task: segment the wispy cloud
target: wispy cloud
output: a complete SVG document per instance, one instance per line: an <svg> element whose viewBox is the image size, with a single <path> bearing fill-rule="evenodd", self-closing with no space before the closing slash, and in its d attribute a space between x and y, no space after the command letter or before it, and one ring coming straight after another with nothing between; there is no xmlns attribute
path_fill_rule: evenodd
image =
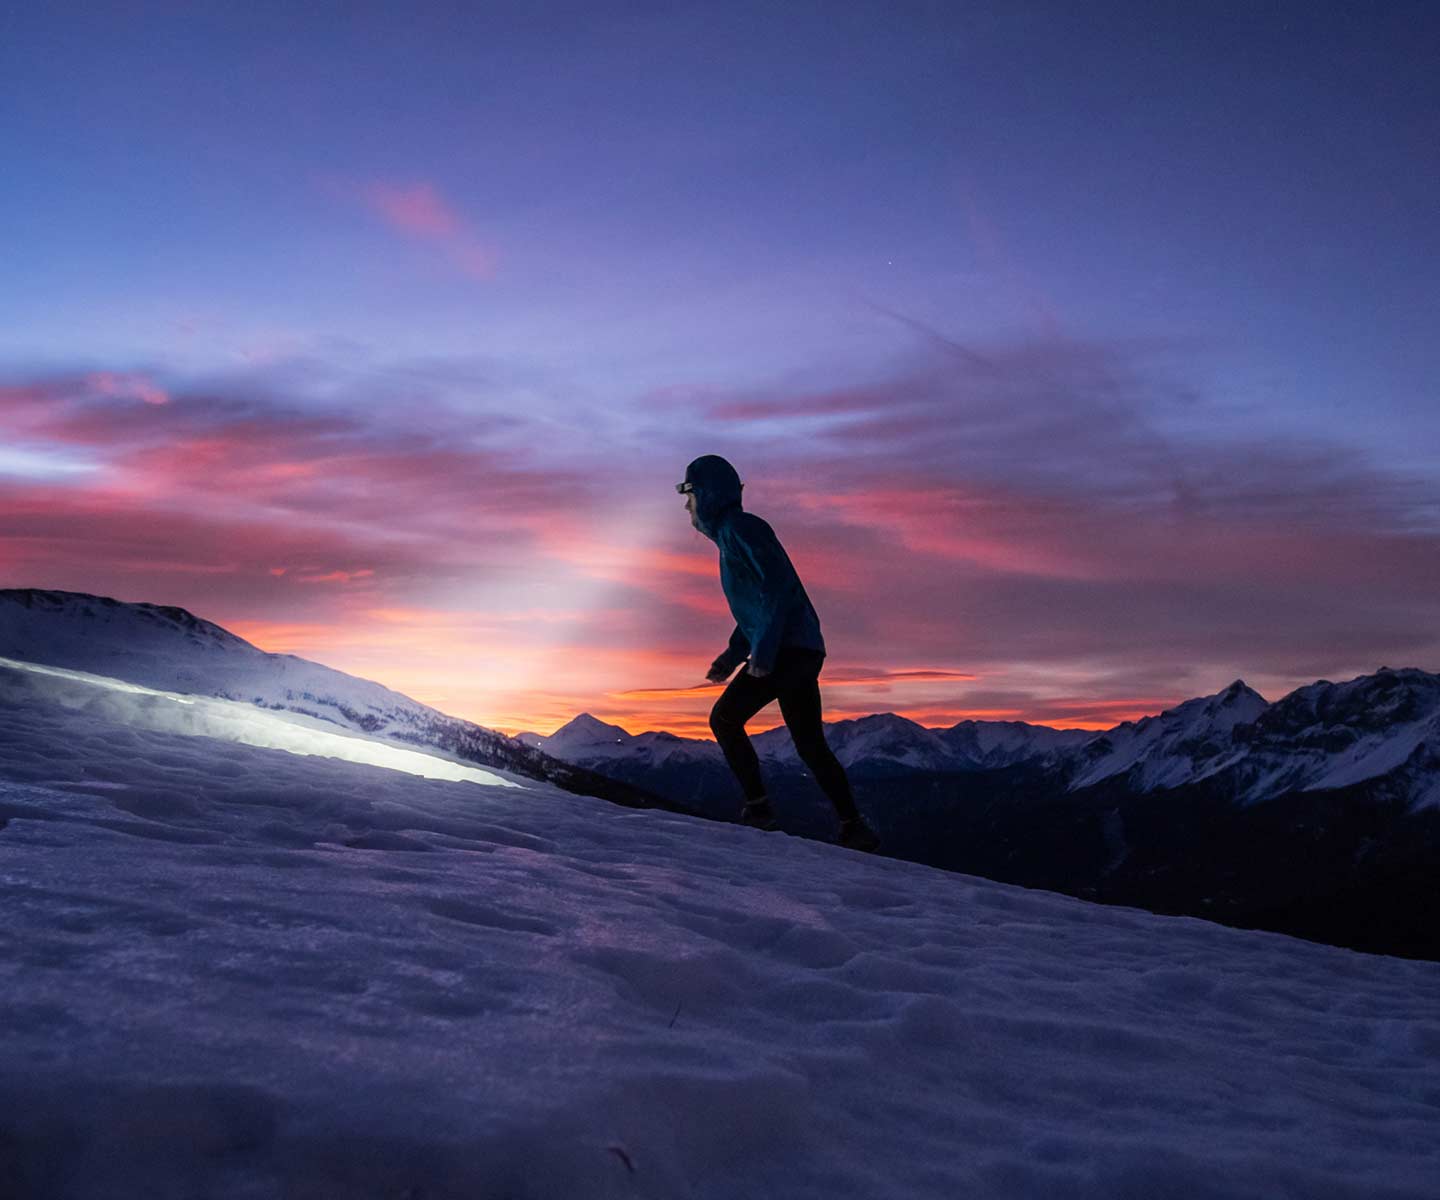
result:
<svg viewBox="0 0 1440 1200"><path fill-rule="evenodd" d="M494 246L488 243L435 183L422 180L404 181L371 180L357 183L327 182L327 189L348 195L363 206L393 232L404 238L432 245L453 269L472 278L484 280L493 277L497 268L497 256Z"/></svg>
<svg viewBox="0 0 1440 1200"><path fill-rule="evenodd" d="M701 731L716 690L700 683L733 624L718 584L714 546L692 530L671 485L690 457L712 449L733 458L747 482L746 505L775 526L819 610L830 651L824 682L832 716L891 709L949 725L967 715L1097 727L1244 678L1269 696L1311 679L1402 665L1440 666L1440 490L1433 479L1394 473L1358 451L1293 434L1256 436L1145 364L1152 348L1053 342L987 346L962 357L930 342L889 376L838 389L791 386L728 396L713 388L679 389L642 440L557 437L554 421L497 391L496 364L291 361L200 380L156 370L96 369L0 379L0 434L10 447L89 467L85 472L0 471L0 569L9 581L178 603L427 696L474 716L543 730L586 708L627 727ZM457 654L492 665L458 683Z"/></svg>
<svg viewBox="0 0 1440 1200"><path fill-rule="evenodd" d="M449 238L464 233L464 223L432 183L419 182L407 185L371 183L362 187L362 196L375 212L397 230L420 237Z"/></svg>
<svg viewBox="0 0 1440 1200"><path fill-rule="evenodd" d="M851 687L880 685L888 688L892 685L962 681L976 678L970 674L939 669L919 669L888 672L884 671L844 668L825 672L826 682ZM659 688L641 688L609 692L610 699L624 701L649 701L692 696L698 694L719 694L728 685L703 683L681 687Z"/></svg>

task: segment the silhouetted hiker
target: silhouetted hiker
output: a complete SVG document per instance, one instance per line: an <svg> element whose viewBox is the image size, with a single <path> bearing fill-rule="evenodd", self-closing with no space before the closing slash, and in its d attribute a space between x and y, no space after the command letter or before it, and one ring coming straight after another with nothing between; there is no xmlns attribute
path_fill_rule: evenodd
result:
<svg viewBox="0 0 1440 1200"><path fill-rule="evenodd" d="M775 814L764 789L757 755L745 731L746 721L776 699L797 751L840 816L840 844L867 852L878 848L879 839L858 812L845 772L825 741L818 678L826 654L818 617L792 564L772 529L762 518L741 509L742 484L732 464L717 455L705 455L691 462L677 491L684 494L693 526L718 545L721 583L736 624L727 649L712 663L706 679L719 684L748 659L713 707L709 724L746 797L739 820L763 830L776 828Z"/></svg>

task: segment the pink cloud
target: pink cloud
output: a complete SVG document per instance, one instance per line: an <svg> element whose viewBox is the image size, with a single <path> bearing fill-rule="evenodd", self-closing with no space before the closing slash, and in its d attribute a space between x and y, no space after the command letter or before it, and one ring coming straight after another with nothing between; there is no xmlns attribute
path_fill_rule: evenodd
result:
<svg viewBox="0 0 1440 1200"><path fill-rule="evenodd" d="M345 583L373 577L375 573L372 569L362 569L354 571L346 571L336 570L321 574L310 574L298 573L294 576L295 582L302 584Z"/></svg>
<svg viewBox="0 0 1440 1200"><path fill-rule="evenodd" d="M398 231L423 237L451 237L463 231L464 224L433 184L422 182L408 185L370 183L363 188L362 195L371 208Z"/></svg>
<svg viewBox="0 0 1440 1200"><path fill-rule="evenodd" d="M362 202L393 230L407 237L423 240L437 247L454 270L476 279L488 279L494 275L497 263L496 250L484 242L433 183L420 181L406 184L372 182L359 187L358 194Z"/></svg>
<svg viewBox="0 0 1440 1200"><path fill-rule="evenodd" d="M153 405L164 405L170 403L170 395L146 376L137 374L125 374L106 372L97 372L86 375L85 382L95 395L110 398L137 398L145 403Z"/></svg>
<svg viewBox="0 0 1440 1200"><path fill-rule="evenodd" d="M1085 356L1037 349L1008 361L1013 387L957 385L947 394L921 372L888 385L776 398L736 463L747 481L746 506L774 524L819 609L831 655L825 679L831 717L885 709L1102 726L1244 678L1295 683L1388 664L1434 667L1439 538L1406 507L1427 494L1351 455L1295 443L1166 445L1112 388L1092 403L1039 385L1053 368L1085 378ZM692 452L674 453L675 437L648 438L617 465L613 447L566 443L503 406L462 416L410 379L320 413L287 396L284 372L256 372L196 391L136 370L85 371L0 385L0 434L76 448L102 467L77 479L0 483L0 566L7 584L65 587L182 605L226 624L307 630L315 656L464 708L460 713L496 725L503 710L526 728L585 709L627 715L624 726L703 730L710 696L691 689L732 628L711 545L691 529L669 485ZM873 447L824 428L797 444L763 422L810 411L886 429ZM457 645L492 690L460 682ZM434 603L446 611L408 624L393 617ZM687 443L729 422L684 431ZM168 403L146 402L146 385L164 392Z"/></svg>

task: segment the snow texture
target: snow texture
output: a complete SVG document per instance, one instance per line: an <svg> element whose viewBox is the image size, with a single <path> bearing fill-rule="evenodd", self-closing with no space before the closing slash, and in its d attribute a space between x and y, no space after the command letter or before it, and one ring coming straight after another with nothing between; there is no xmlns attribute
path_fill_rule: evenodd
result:
<svg viewBox="0 0 1440 1200"><path fill-rule="evenodd" d="M1435 1200L1440 1187L1440 964L1390 959L1029 891L792 838L577 797L541 783L523 788L444 780L228 740L233 728L176 733L153 715L179 699L11 667L0 700L0 867L6 919L0 929L0 1194L30 1200L380 1197L555 1200L888 1197L1063 1200Z"/></svg>

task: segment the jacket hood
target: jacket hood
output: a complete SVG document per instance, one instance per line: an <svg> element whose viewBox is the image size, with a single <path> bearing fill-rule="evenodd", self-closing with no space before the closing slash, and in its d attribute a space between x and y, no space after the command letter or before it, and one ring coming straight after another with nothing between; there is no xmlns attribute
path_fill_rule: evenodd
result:
<svg viewBox="0 0 1440 1200"><path fill-rule="evenodd" d="M696 522L702 532L713 540L716 535L720 517L730 508L740 509L743 485L734 467L722 457L715 455L706 455L692 461L686 469L685 482L692 485L696 497L695 516Z"/></svg>

